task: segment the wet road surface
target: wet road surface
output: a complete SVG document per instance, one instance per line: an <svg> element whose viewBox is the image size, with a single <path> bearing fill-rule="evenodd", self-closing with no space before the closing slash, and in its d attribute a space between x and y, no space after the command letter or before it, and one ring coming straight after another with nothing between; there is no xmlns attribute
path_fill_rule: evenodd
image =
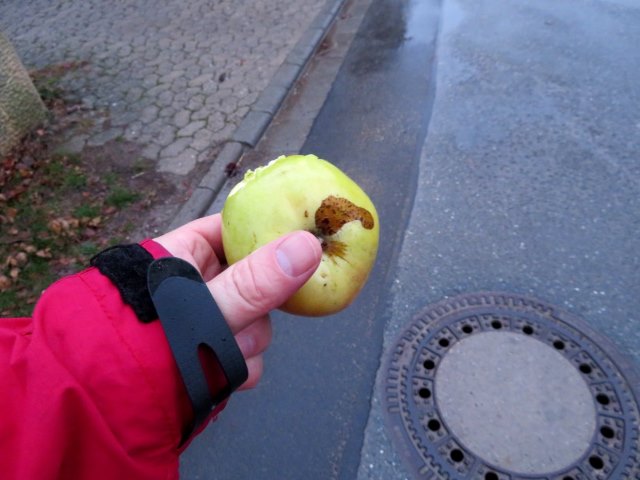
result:
<svg viewBox="0 0 640 480"><path fill-rule="evenodd" d="M217 478L354 478L357 471L373 385L380 356L391 272L404 232L415 192L419 154L426 132L433 95L433 64L439 15L438 2L377 0L372 3L353 42L329 95L301 151L329 159L358 181L371 197L382 219L379 259L366 288L349 309L337 315L319 319L301 319L274 312L274 338L272 347L266 357L267 368L261 386L253 393L235 396L231 406L237 418L225 414L211 434L209 445L202 441L188 454L208 460L183 462L183 473L189 478L207 478L207 472L216 472Z"/></svg>

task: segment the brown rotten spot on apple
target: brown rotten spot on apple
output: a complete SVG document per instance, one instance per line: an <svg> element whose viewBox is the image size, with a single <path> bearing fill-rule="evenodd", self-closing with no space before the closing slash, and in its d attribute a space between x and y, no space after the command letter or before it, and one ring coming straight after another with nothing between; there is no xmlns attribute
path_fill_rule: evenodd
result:
<svg viewBox="0 0 640 480"><path fill-rule="evenodd" d="M333 240L328 242L325 238L335 234L347 223L354 221L360 221L362 225L365 229L373 229L374 225L374 219L370 212L364 208L358 206L347 199L333 196L329 196L323 200L320 206L315 213L315 223L317 232L321 238L323 251L330 256L336 256L345 260L346 245L342 242Z"/></svg>

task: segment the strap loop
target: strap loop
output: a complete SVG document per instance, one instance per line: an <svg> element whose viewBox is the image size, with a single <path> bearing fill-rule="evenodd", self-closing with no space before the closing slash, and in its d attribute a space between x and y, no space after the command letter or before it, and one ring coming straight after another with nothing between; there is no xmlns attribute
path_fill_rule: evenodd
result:
<svg viewBox="0 0 640 480"><path fill-rule="evenodd" d="M149 266L147 280L150 294L181 374L193 407L194 415L194 424L185 439L205 421L215 407L223 401L248 379L248 370L242 354L226 321L198 271L186 261L173 257L157 259ZM226 385L214 396L210 391L205 373L200 362L199 351L204 344L213 351L226 379Z"/></svg>

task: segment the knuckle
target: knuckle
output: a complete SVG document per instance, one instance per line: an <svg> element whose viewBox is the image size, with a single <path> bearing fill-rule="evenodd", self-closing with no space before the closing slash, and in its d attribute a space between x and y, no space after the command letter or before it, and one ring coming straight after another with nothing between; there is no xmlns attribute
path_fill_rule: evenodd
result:
<svg viewBox="0 0 640 480"><path fill-rule="evenodd" d="M252 262L240 262L234 271L232 277L235 288L241 300L248 307L252 309L260 309L269 305L271 299L272 293L267 286L258 269Z"/></svg>

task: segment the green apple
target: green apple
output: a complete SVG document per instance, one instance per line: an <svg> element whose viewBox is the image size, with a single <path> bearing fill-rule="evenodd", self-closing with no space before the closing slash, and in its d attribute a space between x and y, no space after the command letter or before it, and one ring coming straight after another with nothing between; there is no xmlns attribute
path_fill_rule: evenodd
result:
<svg viewBox="0 0 640 480"><path fill-rule="evenodd" d="M244 179L232 189L225 202L222 213L222 235L224 251L229 264L235 263L263 245L292 231L305 230L314 233L321 243L323 250L321 263L310 279L280 308L290 313L308 316L321 316L335 313L349 306L364 285L373 266L377 252L379 235L379 220L375 207L364 191L351 179L334 165L313 155L280 156L267 165L246 173Z"/></svg>

